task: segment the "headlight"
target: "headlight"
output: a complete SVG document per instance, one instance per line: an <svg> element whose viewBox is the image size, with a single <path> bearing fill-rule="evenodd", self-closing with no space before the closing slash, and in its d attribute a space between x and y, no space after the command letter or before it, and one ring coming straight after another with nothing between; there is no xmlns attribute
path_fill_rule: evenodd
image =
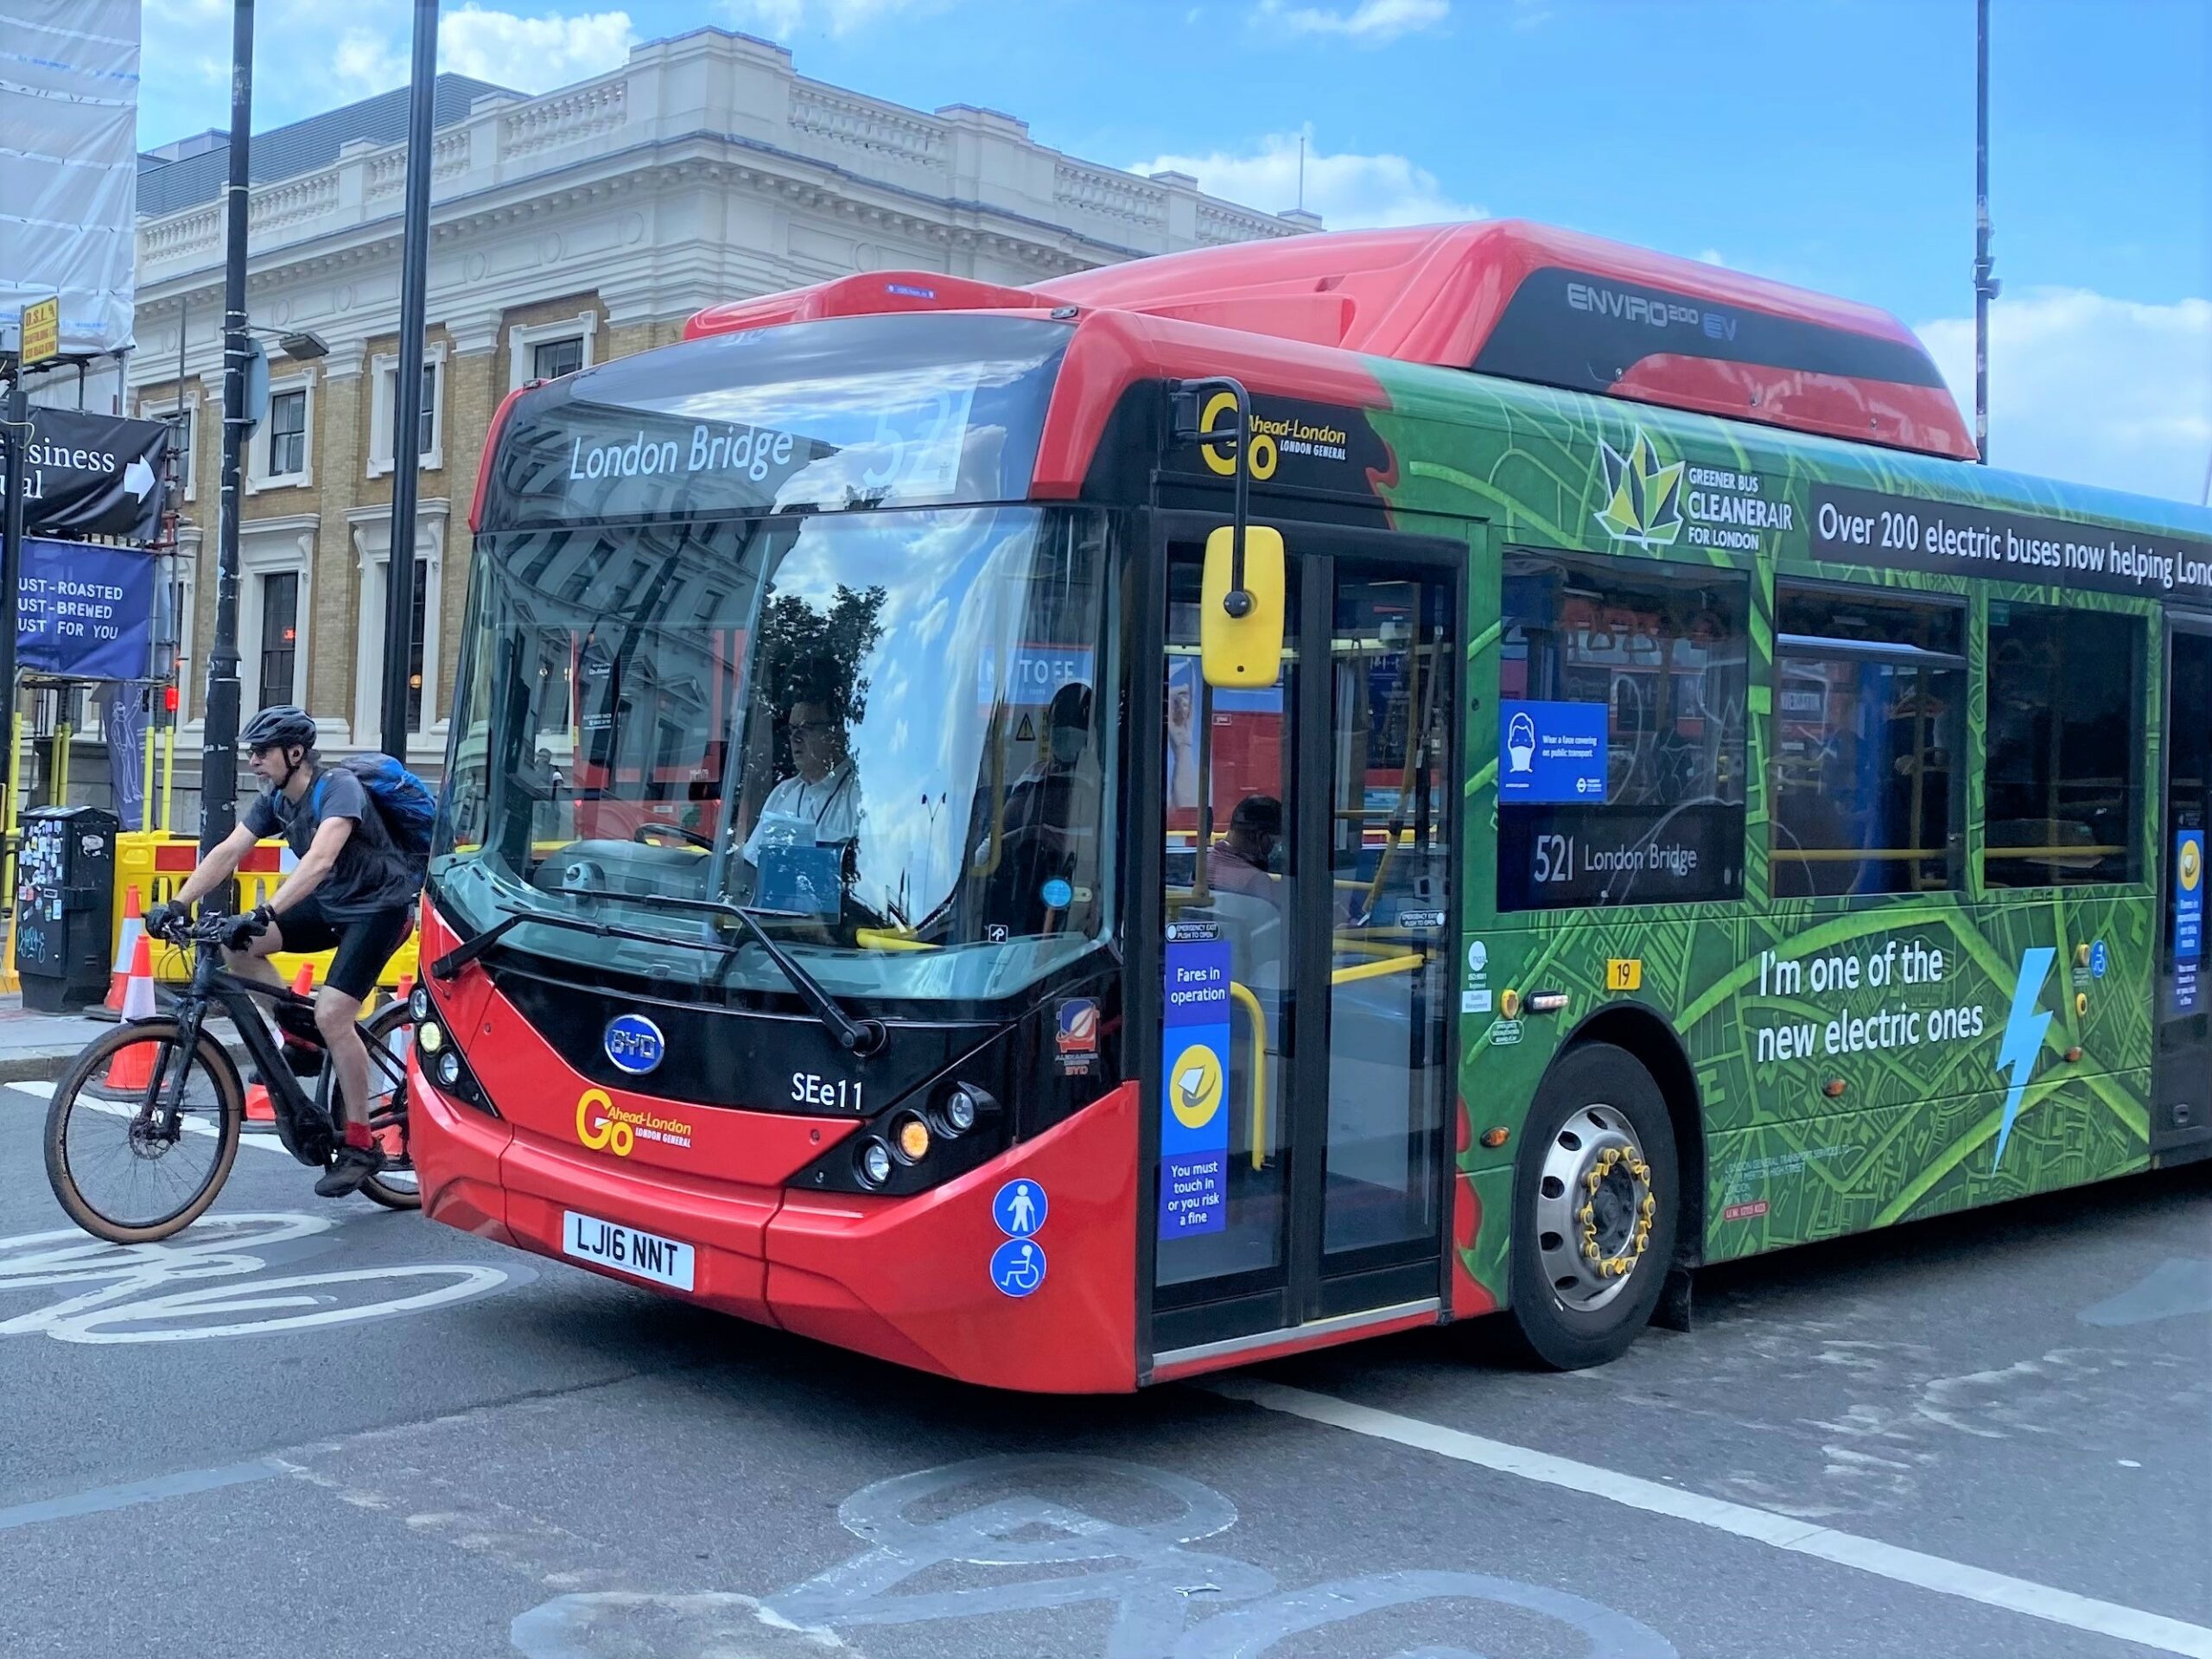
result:
<svg viewBox="0 0 2212 1659"><path fill-rule="evenodd" d="M461 1063L457 1053L448 1051L440 1057L436 1065L436 1074L441 1083L448 1088L457 1086L462 1075Z"/></svg>
<svg viewBox="0 0 2212 1659"><path fill-rule="evenodd" d="M408 1005L410 1016L418 1022L429 1020L432 1010L431 1002L426 988L417 984L410 995Z"/></svg>
<svg viewBox="0 0 2212 1659"><path fill-rule="evenodd" d="M862 1181L872 1186L880 1186L889 1181L893 1169L893 1156L889 1146L880 1139L870 1138L862 1144L856 1159L857 1167Z"/></svg>
<svg viewBox="0 0 2212 1659"><path fill-rule="evenodd" d="M973 1128L976 1119L976 1104L974 1097L965 1087L955 1089L944 1103L943 1112L945 1126L955 1134L964 1134Z"/></svg>
<svg viewBox="0 0 2212 1659"><path fill-rule="evenodd" d="M423 1052L435 1055L445 1048L445 1036L440 1026L434 1022L423 1022L416 1032L416 1044Z"/></svg>
<svg viewBox="0 0 2212 1659"><path fill-rule="evenodd" d="M910 1163L918 1163L928 1153L931 1142L930 1128L919 1116L908 1115L893 1126L899 1153Z"/></svg>

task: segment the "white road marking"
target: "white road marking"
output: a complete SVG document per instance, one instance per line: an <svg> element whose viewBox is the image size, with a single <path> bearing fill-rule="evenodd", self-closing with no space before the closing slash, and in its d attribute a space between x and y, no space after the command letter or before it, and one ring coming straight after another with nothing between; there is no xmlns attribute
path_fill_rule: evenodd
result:
<svg viewBox="0 0 2212 1659"><path fill-rule="evenodd" d="M245 1125L239 1138L241 1145L282 1152L285 1150L273 1134L262 1133L252 1124ZM57 1085L51 1080L26 1080L0 1085L50 1101ZM79 1106L119 1117L130 1117L136 1109L116 1103L102 1102L79 1097ZM189 1116L181 1119L180 1127L188 1132L207 1135L216 1135L215 1128Z"/></svg>
<svg viewBox="0 0 2212 1659"><path fill-rule="evenodd" d="M1916 1586L2195 1659L2212 1659L2212 1629L2114 1604L1580 1462L1306 1390L1231 1377L1197 1386L1262 1408L1705 1527Z"/></svg>

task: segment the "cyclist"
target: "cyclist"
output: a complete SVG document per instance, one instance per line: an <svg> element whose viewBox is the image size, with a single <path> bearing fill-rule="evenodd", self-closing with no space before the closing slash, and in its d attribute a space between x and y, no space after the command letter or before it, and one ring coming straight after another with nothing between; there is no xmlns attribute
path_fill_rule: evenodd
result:
<svg viewBox="0 0 2212 1659"><path fill-rule="evenodd" d="M283 982L268 958L281 950L312 954L335 948L331 970L315 999L315 1019L336 1070L342 1116L342 1145L315 1191L332 1198L350 1193L385 1165L369 1130L370 1061L355 1023L386 962L407 937L421 877L398 850L358 776L343 768L325 768L315 747L318 728L299 707L287 704L262 709L240 734L253 772L267 785L227 838L203 857L172 900L153 907L143 919L147 931L158 938L184 919L189 906L229 880L256 841L282 832L299 861L265 903L232 918L223 938L226 966L234 973L280 988Z"/></svg>

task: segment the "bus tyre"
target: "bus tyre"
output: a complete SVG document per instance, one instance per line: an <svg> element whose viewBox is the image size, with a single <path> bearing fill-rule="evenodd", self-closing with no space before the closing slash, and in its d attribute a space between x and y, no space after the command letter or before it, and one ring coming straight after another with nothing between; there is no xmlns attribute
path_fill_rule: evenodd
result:
<svg viewBox="0 0 2212 1659"><path fill-rule="evenodd" d="M1557 1370L1578 1370L1607 1363L1624 1353L1649 1319L1660 1298L1675 1250L1679 1202L1676 1149L1663 1096L1648 1071L1624 1049L1592 1042L1571 1049L1553 1065L1529 1114L1516 1165L1510 1274L1511 1305L1522 1341L1538 1363Z"/></svg>

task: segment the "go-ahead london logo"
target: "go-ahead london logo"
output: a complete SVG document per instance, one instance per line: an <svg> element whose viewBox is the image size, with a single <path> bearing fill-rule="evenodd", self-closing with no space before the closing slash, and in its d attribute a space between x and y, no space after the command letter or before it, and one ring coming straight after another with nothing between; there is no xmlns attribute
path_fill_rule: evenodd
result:
<svg viewBox="0 0 2212 1659"><path fill-rule="evenodd" d="M1638 429L1624 456L1602 440L1600 447L1605 487L1605 505L1594 518L1612 538L1652 548L1671 546L1685 524L1681 505L1684 464L1680 461L1662 465L1649 438Z"/></svg>

